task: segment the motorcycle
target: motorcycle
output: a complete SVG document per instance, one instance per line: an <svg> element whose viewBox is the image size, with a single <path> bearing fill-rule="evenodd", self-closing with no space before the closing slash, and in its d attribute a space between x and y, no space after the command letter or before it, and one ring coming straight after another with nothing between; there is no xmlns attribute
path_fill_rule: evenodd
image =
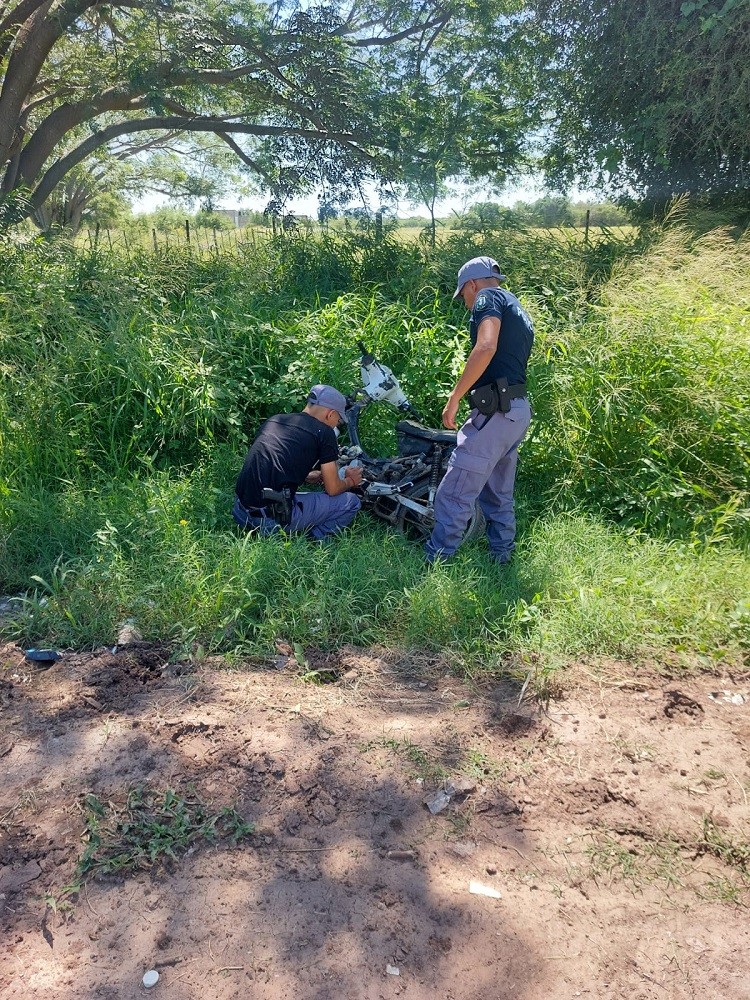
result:
<svg viewBox="0 0 750 1000"><path fill-rule="evenodd" d="M400 531L417 539L426 540L431 534L435 521L433 503L438 486L446 471L448 460L456 445L457 432L445 429L434 429L424 426L418 413L407 398L393 372L378 361L360 341L362 386L347 397L346 426L349 442L339 447L339 464L342 470L351 463L362 467L363 479L359 492L363 508ZM396 424L398 455L383 458L369 455L363 447L359 431L359 419L366 408L378 402L388 403L407 416ZM464 535L464 541L483 534L486 520L477 501Z"/></svg>

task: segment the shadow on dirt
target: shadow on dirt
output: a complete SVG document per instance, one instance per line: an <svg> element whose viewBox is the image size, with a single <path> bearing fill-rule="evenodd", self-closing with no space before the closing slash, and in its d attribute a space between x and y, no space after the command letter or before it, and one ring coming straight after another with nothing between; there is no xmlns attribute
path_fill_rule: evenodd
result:
<svg viewBox="0 0 750 1000"><path fill-rule="evenodd" d="M520 807L485 757L471 749L471 735L439 722L461 684L423 666L409 670L345 649L334 667L340 683L322 687L303 683L288 671L219 674L170 664L167 648L138 642L119 649L70 654L46 672L32 672L13 647L4 647L2 697L13 735L2 747L7 776L0 795L0 884L5 976L20 964L34 971L2 997L31 996L45 988L57 997L130 995L147 967L159 970L166 986L179 980L180 996L231 997L251 988L254 997L376 998L409 988L409 995L477 998L532 997L536 965L532 947L497 899L468 892L481 829L503 830L509 850L528 851ZM209 804L212 811L232 806L256 831L237 846L197 845L179 858L157 858L150 869L123 876L91 878L70 912L45 910L44 893L54 895L73 879L83 831L82 796L93 793L102 802L120 800L134 787L166 788ZM471 772L473 778L439 815L431 815L423 800L453 777ZM486 961L486 941L492 938L494 959ZM417 740L411 728L427 726Z"/></svg>

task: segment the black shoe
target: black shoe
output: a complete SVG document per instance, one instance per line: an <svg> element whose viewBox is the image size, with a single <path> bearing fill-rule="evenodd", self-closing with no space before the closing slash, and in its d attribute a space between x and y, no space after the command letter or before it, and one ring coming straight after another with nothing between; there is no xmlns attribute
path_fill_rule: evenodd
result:
<svg viewBox="0 0 750 1000"><path fill-rule="evenodd" d="M491 553L491 558L494 563L499 566L505 566L511 563L513 556L513 552L507 552L505 553Z"/></svg>

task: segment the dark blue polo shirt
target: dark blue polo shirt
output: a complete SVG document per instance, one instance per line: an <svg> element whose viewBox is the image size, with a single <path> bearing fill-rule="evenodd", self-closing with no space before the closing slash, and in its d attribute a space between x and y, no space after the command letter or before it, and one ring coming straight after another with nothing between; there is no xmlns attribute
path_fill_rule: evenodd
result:
<svg viewBox="0 0 750 1000"><path fill-rule="evenodd" d="M499 317L501 326L497 350L485 371L475 385L484 385L504 376L511 386L526 382L526 369L533 342L533 323L515 296L504 288L481 288L475 300L470 319L470 335L472 347L476 345L478 327L486 317Z"/></svg>

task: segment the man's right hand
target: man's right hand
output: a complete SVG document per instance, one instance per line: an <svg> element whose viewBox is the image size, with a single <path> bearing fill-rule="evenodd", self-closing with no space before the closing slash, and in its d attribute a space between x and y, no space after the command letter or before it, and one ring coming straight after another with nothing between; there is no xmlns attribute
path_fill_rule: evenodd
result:
<svg viewBox="0 0 750 1000"><path fill-rule="evenodd" d="M460 399L456 400L453 396L450 396L445 406L442 415L442 422L445 427L452 430L456 430L456 418L459 406Z"/></svg>
<svg viewBox="0 0 750 1000"><path fill-rule="evenodd" d="M354 488L360 485L362 481L362 468L358 466L347 466L345 473L345 479L349 481Z"/></svg>
<svg viewBox="0 0 750 1000"><path fill-rule="evenodd" d="M336 496L359 485L362 481L362 470L358 467L346 467L344 478L340 478L338 466L336 462L322 464L321 469L324 490L330 496Z"/></svg>

